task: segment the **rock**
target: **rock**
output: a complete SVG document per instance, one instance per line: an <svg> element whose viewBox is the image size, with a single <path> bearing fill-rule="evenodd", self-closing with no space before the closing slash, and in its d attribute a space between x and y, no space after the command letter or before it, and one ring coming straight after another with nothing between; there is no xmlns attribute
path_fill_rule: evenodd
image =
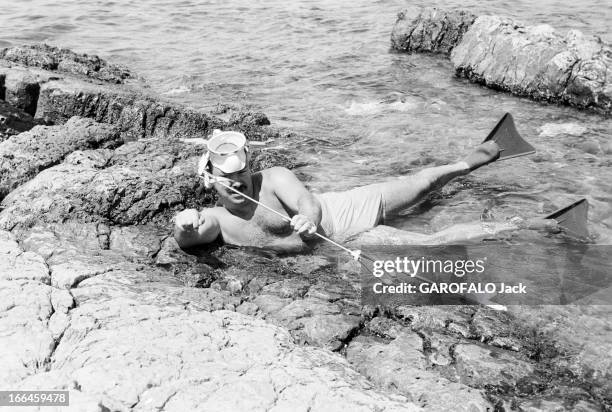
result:
<svg viewBox="0 0 612 412"><path fill-rule="evenodd" d="M589 402L582 400L577 401L573 406L574 411L579 412L595 412L599 410L598 406L590 402Z"/></svg>
<svg viewBox="0 0 612 412"><path fill-rule="evenodd" d="M123 67L110 64L96 56L91 56L45 45L34 45L0 49L0 100L5 100L15 107L33 115L36 120L45 124L62 124L74 116L91 118L100 123L107 123L118 127L122 137L127 141L145 138L205 138L213 129L236 130L244 132L250 140L261 141L286 137L287 133L269 127L270 122L264 113L245 110L234 110L225 120L182 106L166 102L133 82L129 85L123 84L125 79L135 77ZM260 160L270 156L266 153L261 155Z"/></svg>
<svg viewBox="0 0 612 412"><path fill-rule="evenodd" d="M353 331L359 327L360 317L342 314L339 306L318 299L308 298L294 301L283 307L278 311L267 314L266 319L281 325L294 332L293 335L301 342L313 345L324 346L332 350L338 350Z"/></svg>
<svg viewBox="0 0 612 412"><path fill-rule="evenodd" d="M69 310L73 308L75 303L73 298L69 291L64 290L60 289L53 289L51 292L51 302L55 312L58 313L68 314Z"/></svg>
<svg viewBox="0 0 612 412"><path fill-rule="evenodd" d="M555 137L559 135L582 136L588 129L583 125L576 123L546 123L539 128L540 132L539 137Z"/></svg>
<svg viewBox="0 0 612 412"><path fill-rule="evenodd" d="M492 16L479 16L452 52L451 59L458 75L466 77L472 81L522 96L528 96L535 99L564 103L582 108L592 108L608 114L612 108L612 88L609 75L612 71L611 59L612 49L595 36L586 36L574 29L564 37L554 31L552 27L544 25L536 26L525 26L509 19Z"/></svg>
<svg viewBox="0 0 612 412"><path fill-rule="evenodd" d="M173 236L167 236L164 240L156 257L156 264L166 269L177 279L186 286L193 287L210 287L212 283L216 278L212 268L207 264L199 262L195 256L185 253L179 246Z"/></svg>
<svg viewBox="0 0 612 412"><path fill-rule="evenodd" d="M455 366L460 378L461 382L477 388L487 385L495 385L504 387L515 386L519 380L528 376L534 372L534 367L528 362L519 358L517 355L511 352L496 348L473 344L458 344L454 350Z"/></svg>
<svg viewBox="0 0 612 412"><path fill-rule="evenodd" d="M46 336L51 345L47 351L38 355L47 367L29 375L22 363L7 364L0 373L0 382L16 389L69 389L79 411L100 406L100 410L148 410L159 408L169 411L204 409L226 410L247 409L288 410L309 406L311 410L342 410L347 407L357 410L416 410L416 406L401 396L386 394L373 388L365 378L354 371L344 359L319 348L303 348L296 345L287 331L264 322L205 303L206 299L220 299L228 304L229 297L213 290L188 289L148 280L151 274L133 267L116 270L83 280L72 292L78 306L69 309L68 324L56 345L51 336L51 332L35 334L38 343ZM10 342L3 334L1 340L10 344L9 361L14 356L11 350L22 350L16 354L22 356L25 338L17 334ZM45 317L51 316L52 309L49 302ZM243 396L233 396L238 389ZM67 301L58 307L69 307ZM0 325L7 321L0 317Z"/></svg>
<svg viewBox="0 0 612 412"><path fill-rule="evenodd" d="M182 250L176 241L173 236L168 236L163 241L159 251L156 256L156 264L160 266L167 267L174 265L192 265L197 263L197 258L194 256L187 253Z"/></svg>
<svg viewBox="0 0 612 412"><path fill-rule="evenodd" d="M480 391L472 389L462 384L452 382L431 371L427 370L427 360L423 350L423 341L415 332L405 332L388 344L380 343L371 338L360 336L351 341L347 349L347 358L352 365L376 384L384 388L395 389L426 410L439 411L483 411L491 410L492 406Z"/></svg>
<svg viewBox="0 0 612 412"><path fill-rule="evenodd" d="M293 278L289 279L285 279L281 281L268 284L261 289L261 293L266 294L273 294L283 298L295 299L304 297L310 286L310 282L306 279Z"/></svg>
<svg viewBox="0 0 612 412"><path fill-rule="evenodd" d="M27 113L33 117L36 111L40 90L40 85L54 78L52 73L42 70L25 68L12 64L4 62L0 59L0 98L4 99L10 105Z"/></svg>
<svg viewBox="0 0 612 412"><path fill-rule="evenodd" d="M44 369L55 346L54 334L47 329L47 324L53 313L52 296L53 290L48 284L50 280L49 271L42 257L32 252L26 252L17 243L14 235L0 230L0 347L2 347L2 367L0 371L0 383L8 387L30 375Z"/></svg>
<svg viewBox="0 0 612 412"><path fill-rule="evenodd" d="M131 261L145 261L153 258L160 251L162 238L167 237L167 232L155 226L149 225L140 225L138 226L132 226L112 228L109 238L109 249L120 253ZM100 234L98 229L98 235Z"/></svg>
<svg viewBox="0 0 612 412"><path fill-rule="evenodd" d="M0 226L11 230L18 226L28 227L35 223L51 223L75 220L86 222L97 222L102 221L124 225L147 223L154 221L167 225L174 214L185 207L200 208L212 202L212 196L205 194L201 179L196 177L195 170L199 152L189 145L178 141L149 140L129 143L117 149L105 169L99 169L90 163L77 164L63 163L45 170L7 196L2 203L4 209L0 214Z"/></svg>
<svg viewBox="0 0 612 412"><path fill-rule="evenodd" d="M53 265L51 266L52 286L61 289L70 289L78 286L79 283L86 279L106 273L113 270L113 266L109 265L98 264L87 262L72 261Z"/></svg>
<svg viewBox="0 0 612 412"><path fill-rule="evenodd" d="M354 301L356 304L356 295L354 286L348 283L332 282L328 281L328 279L319 279L316 283L308 288L308 292L303 296L326 300L330 302L339 302Z"/></svg>
<svg viewBox="0 0 612 412"><path fill-rule="evenodd" d="M299 162L295 155L284 149L280 149L276 150L253 150L251 157L251 168L254 172L276 166L282 166L291 169L304 165L304 162Z"/></svg>
<svg viewBox="0 0 612 412"><path fill-rule="evenodd" d="M533 400L522 402L519 406L519 410L522 412L563 412L569 410L564 406L563 402L559 402L558 400L546 400L542 399L540 400Z"/></svg>
<svg viewBox="0 0 612 412"><path fill-rule="evenodd" d="M236 308L236 312L251 316L255 316L258 310L258 306L255 304L251 302L243 302L241 305Z"/></svg>
<svg viewBox="0 0 612 412"><path fill-rule="evenodd" d="M29 114L14 107L4 101L0 100L0 143L11 136L29 130L40 122L33 119Z"/></svg>
<svg viewBox="0 0 612 412"><path fill-rule="evenodd" d="M287 298L284 299L274 295L261 294L256 297L253 302L265 313L274 313L279 311L285 306L289 304L291 300Z"/></svg>
<svg viewBox="0 0 612 412"><path fill-rule="evenodd" d="M0 280L28 280L41 282L46 284L50 283L49 270L43 258L38 254L24 251L18 244L14 236L8 232L4 231L0 231Z"/></svg>
<svg viewBox="0 0 612 412"><path fill-rule="evenodd" d="M328 258L316 255L300 255L296 256L286 256L282 257L283 263L289 266L294 271L299 274L308 275L318 271L333 267L335 262L330 261Z"/></svg>
<svg viewBox="0 0 612 412"><path fill-rule="evenodd" d="M470 325L471 335L482 342L486 342L491 345L516 351L519 351L523 346L518 336L522 332L516 321L511 315L502 312L498 312L487 309L481 308L474 314Z"/></svg>
<svg viewBox="0 0 612 412"><path fill-rule="evenodd" d="M398 14L391 36L391 48L397 51L406 52L424 52L439 53L448 55L461 40L464 34L470 27L477 17L466 10L443 10L435 8L427 7L419 10L405 10Z"/></svg>
<svg viewBox="0 0 612 412"><path fill-rule="evenodd" d="M237 109L235 105L218 102L214 108L211 111L212 114L219 115L224 114L230 111L235 110Z"/></svg>
<svg viewBox="0 0 612 412"><path fill-rule="evenodd" d="M400 323L389 318L381 317L376 317L370 321L366 323L365 328L367 331L377 336L389 339L395 339L402 333L403 333L410 329L405 327Z"/></svg>
<svg viewBox="0 0 612 412"><path fill-rule="evenodd" d="M454 361L451 353L456 345L461 342L461 338L446 333L442 333L430 330L421 330L421 335L424 340L424 346L427 350L426 352L429 363L440 366L448 366Z"/></svg>
<svg viewBox="0 0 612 412"><path fill-rule="evenodd" d="M25 45L0 49L0 59L18 63L30 67L38 67L47 70L68 73L75 75L82 75L93 79L105 81L113 83L122 83L126 78L134 77L127 68L111 64L95 55L79 54L67 49L63 49L43 44Z"/></svg>
<svg viewBox="0 0 612 412"><path fill-rule="evenodd" d="M240 111L238 112L232 113L228 122L230 126L237 125L241 125L244 127L248 127L263 126L270 125L270 121L266 115L261 112Z"/></svg>
<svg viewBox="0 0 612 412"><path fill-rule="evenodd" d="M122 143L117 130L111 126L97 123L90 119L74 117L62 126L37 126L29 131L12 137L0 143L0 201L4 198L10 191L34 177L38 173L60 162L70 153L74 151L102 147L113 147Z"/></svg>
<svg viewBox="0 0 612 412"><path fill-rule="evenodd" d="M222 128L224 123L194 110L169 105L147 96L136 90L123 86L99 85L71 78L52 81L42 84L35 118L40 118L52 123L63 123L73 115L92 118L98 122L116 125L126 140L134 140L142 138L187 138L199 136L206 136L213 127Z"/></svg>
<svg viewBox="0 0 612 412"><path fill-rule="evenodd" d="M449 306L404 306L393 307L393 315L401 319L410 322L410 326L414 330L428 329L433 330L442 330L446 328L446 325L453 323L460 324L466 324L472 315L474 310L467 306L463 307Z"/></svg>
<svg viewBox="0 0 612 412"><path fill-rule="evenodd" d="M30 375L43 371L48 363L56 344L53 334L47 327L47 322L53 314L53 310L50 297L52 288L39 282L26 280L0 280L0 345L2 349L2 367L0 371L0 381L4 387L12 387Z"/></svg>

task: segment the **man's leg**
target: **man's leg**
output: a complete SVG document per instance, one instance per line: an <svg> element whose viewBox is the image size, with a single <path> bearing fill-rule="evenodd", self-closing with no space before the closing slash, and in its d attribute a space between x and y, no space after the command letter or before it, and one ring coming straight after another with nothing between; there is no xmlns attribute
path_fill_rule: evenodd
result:
<svg viewBox="0 0 612 412"><path fill-rule="evenodd" d="M499 157L499 146L493 141L488 141L478 146L465 160L452 164L424 169L408 177L394 181L370 185L375 190L379 190L383 195L386 216L392 216L423 200L428 193L442 187L456 177L465 175L478 168L493 161Z"/></svg>

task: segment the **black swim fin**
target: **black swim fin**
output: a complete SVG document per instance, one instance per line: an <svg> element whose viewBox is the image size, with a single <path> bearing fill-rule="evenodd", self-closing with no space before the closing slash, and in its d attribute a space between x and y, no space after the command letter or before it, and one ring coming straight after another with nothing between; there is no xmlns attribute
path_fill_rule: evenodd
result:
<svg viewBox="0 0 612 412"><path fill-rule="evenodd" d="M495 141L500 146L501 150L500 156L497 160L502 160L516 157L535 153L535 148L523 139L517 131L512 115L510 113L506 113L489 134L484 141L485 142L491 140Z"/></svg>
<svg viewBox="0 0 612 412"><path fill-rule="evenodd" d="M557 221L559 225L570 234L583 238L587 238L589 234L587 225L588 207L588 201L584 198L568 206L558 210L547 216L546 219L553 219Z"/></svg>

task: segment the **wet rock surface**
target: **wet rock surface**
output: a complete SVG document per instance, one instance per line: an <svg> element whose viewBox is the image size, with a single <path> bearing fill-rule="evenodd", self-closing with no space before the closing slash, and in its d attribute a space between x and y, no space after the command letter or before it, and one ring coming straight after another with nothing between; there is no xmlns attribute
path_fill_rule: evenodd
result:
<svg viewBox="0 0 612 412"><path fill-rule="evenodd" d="M603 342L609 327L609 313L533 312L505 314L478 307L438 307L400 306L392 309L361 307L359 268L354 261L316 251L312 255L281 256L264 251L213 244L206 248L182 251L171 236L171 217L182 208L211 206L215 198L204 190L194 171L203 147L179 138L218 124L237 129L248 127L264 143L268 136L282 137L267 125L265 115L254 113L235 114L207 123L176 122L178 108L162 113L155 128L143 124L139 109L166 106L152 98L136 108L135 118L127 116L134 99L117 103L115 115L89 94L62 88L70 82L101 88L101 93L134 96L117 84L97 85L80 77L53 81L35 70L25 77L42 86L35 113L54 106L60 114L54 126L37 127L1 143L5 176L14 176L0 207L0 342L3 349L0 383L9 389L70 389L71 410L180 411L201 409L228 410L467 410L559 408L566 410L610 408L610 365L599 361L610 348ZM291 168L300 163L287 152L254 148L252 154L256 168L278 163ZM14 86L14 104L27 103L25 88ZM50 105L54 94L72 98L75 104ZM570 338L575 318L588 329ZM594 343L587 346L578 336L588 336ZM18 162L8 154L21 153L24 160Z"/></svg>
<svg viewBox="0 0 612 412"><path fill-rule="evenodd" d="M608 114L612 111L612 87L610 81L612 70L612 48L597 37L585 35L577 30L571 30L564 36L547 25L527 26L511 19L497 16L475 16L465 10L422 8L403 11L399 15L392 32L391 43L393 49L402 52L431 52L449 55L457 75L492 88L539 100L565 104Z"/></svg>
<svg viewBox="0 0 612 412"><path fill-rule="evenodd" d="M399 13L391 34L391 48L396 51L403 52L428 52L448 55L461 40L476 18L472 13L464 10L444 10L428 7L421 9L413 9L405 10Z"/></svg>

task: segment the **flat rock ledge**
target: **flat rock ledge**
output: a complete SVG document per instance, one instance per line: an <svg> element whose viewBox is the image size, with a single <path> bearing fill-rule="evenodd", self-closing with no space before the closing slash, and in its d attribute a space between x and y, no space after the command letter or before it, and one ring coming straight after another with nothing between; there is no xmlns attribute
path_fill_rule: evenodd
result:
<svg viewBox="0 0 612 412"><path fill-rule="evenodd" d="M457 75L488 87L539 100L570 105L582 109L590 109L605 114L612 113L612 48L596 36L588 36L575 29L563 36L548 25L528 26L510 19L496 16L475 16L464 10L442 10L431 8L405 10L399 14L391 35L391 48L401 52L427 52L444 54L450 57Z"/></svg>
<svg viewBox="0 0 612 412"><path fill-rule="evenodd" d="M15 390L69 390L71 395L69 411L120 411L263 410L276 411L299 410L341 411L348 407L358 411L410 411L419 409L401 396L381 392L349 366L348 361L323 349L297 346L287 331L260 320L224 308L234 308L227 293L181 287L168 282L162 283L159 274L143 271L138 265L125 263L81 279L77 288L62 288L54 278L64 276L68 268L57 265L48 267L40 254L24 251L9 232L0 231L0 340L3 349L0 381L3 387Z"/></svg>

